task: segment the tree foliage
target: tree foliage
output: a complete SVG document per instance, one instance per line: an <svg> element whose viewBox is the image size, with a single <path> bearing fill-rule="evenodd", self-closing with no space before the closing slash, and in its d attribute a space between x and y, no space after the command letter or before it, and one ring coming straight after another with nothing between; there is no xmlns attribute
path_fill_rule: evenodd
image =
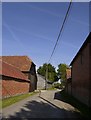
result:
<svg viewBox="0 0 91 120"><path fill-rule="evenodd" d="M57 71L58 77L62 79L62 80L66 80L66 69L70 67L69 66L65 64L59 64L58 67Z"/></svg>
<svg viewBox="0 0 91 120"><path fill-rule="evenodd" d="M65 64L62 63L58 65L57 73L54 66L51 65L53 64L50 64L44 63L43 66L40 66L37 71L37 73L45 77L46 77L46 71L48 68L47 75L47 80L49 80L53 82L57 81L59 79L63 80L61 82L61 83L64 87L65 83L66 77L66 69L70 67L69 66Z"/></svg>
<svg viewBox="0 0 91 120"><path fill-rule="evenodd" d="M67 85L66 84L66 69L70 67L69 66L65 64L62 64L62 63L58 65L57 74L59 79L60 77L61 81L62 79L61 84L63 86Z"/></svg>
<svg viewBox="0 0 91 120"><path fill-rule="evenodd" d="M37 71L37 73L41 75L46 77L46 69L47 71L47 79L51 81L56 81L57 77L57 74L54 66L53 66L49 63L50 64L44 63L43 66L40 66Z"/></svg>

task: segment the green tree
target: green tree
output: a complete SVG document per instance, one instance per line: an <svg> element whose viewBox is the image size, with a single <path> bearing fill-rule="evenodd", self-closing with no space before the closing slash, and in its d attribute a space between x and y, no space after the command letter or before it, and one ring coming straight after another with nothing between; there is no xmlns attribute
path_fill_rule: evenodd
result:
<svg viewBox="0 0 91 120"><path fill-rule="evenodd" d="M47 78L48 80L53 82L56 81L57 77L57 74L54 66L53 66L49 63L50 64L44 63L43 66L40 66L37 71L38 73L39 74L46 77L46 69L47 71Z"/></svg>
<svg viewBox="0 0 91 120"><path fill-rule="evenodd" d="M65 64L60 64L58 65L57 74L60 79L62 79L62 84L65 84L66 80L65 82L66 78L66 69L70 67L69 66Z"/></svg>
<svg viewBox="0 0 91 120"><path fill-rule="evenodd" d="M45 64L47 63L43 64L43 66L40 66L37 71L37 73L43 76L45 76L46 72L46 68L47 64Z"/></svg>

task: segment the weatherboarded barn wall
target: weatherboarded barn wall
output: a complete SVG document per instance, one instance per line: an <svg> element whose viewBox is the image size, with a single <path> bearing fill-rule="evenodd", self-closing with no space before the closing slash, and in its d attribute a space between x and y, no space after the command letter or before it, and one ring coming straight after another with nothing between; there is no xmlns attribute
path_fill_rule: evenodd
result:
<svg viewBox="0 0 91 120"><path fill-rule="evenodd" d="M89 106L91 106L91 32L88 37L79 51L73 60L71 64L72 66L72 95L85 104Z"/></svg>
<svg viewBox="0 0 91 120"><path fill-rule="evenodd" d="M67 84L65 89L67 93L71 95L72 86L71 83L72 82L68 83Z"/></svg>

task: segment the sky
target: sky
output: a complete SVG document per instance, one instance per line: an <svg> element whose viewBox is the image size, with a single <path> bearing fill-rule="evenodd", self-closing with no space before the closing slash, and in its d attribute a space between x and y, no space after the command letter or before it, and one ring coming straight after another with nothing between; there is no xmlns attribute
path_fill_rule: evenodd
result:
<svg viewBox="0 0 91 120"><path fill-rule="evenodd" d="M33 61L36 64L37 68L47 62L48 62L58 36L61 27L69 4L69 2L18 2L5 2L7 3L2 3L2 55L26 55L30 57ZM88 35L89 31L89 3L87 2L73 2L66 22L55 51L50 63L56 67L57 67L57 65L61 63L65 63L69 65L86 39Z"/></svg>
<svg viewBox="0 0 91 120"><path fill-rule="evenodd" d="M3 2L69 2L71 0L0 0ZM90 0L73 0L71 1L78 2L90 2Z"/></svg>

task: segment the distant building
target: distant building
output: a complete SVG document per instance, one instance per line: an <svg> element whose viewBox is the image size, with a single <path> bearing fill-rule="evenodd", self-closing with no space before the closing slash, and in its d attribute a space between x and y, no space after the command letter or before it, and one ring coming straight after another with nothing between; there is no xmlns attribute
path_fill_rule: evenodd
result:
<svg viewBox="0 0 91 120"><path fill-rule="evenodd" d="M71 69L69 68L67 69L66 70L66 79L72 78L71 77Z"/></svg>
<svg viewBox="0 0 91 120"><path fill-rule="evenodd" d="M12 65L18 68L22 73L26 75L27 79L31 80L30 81L30 86L29 91L33 91L37 89L37 79L36 70L36 66L30 58L26 56L2 56L2 61L7 62L7 63Z"/></svg>
<svg viewBox="0 0 91 120"><path fill-rule="evenodd" d="M73 60L70 65L72 66L72 92L71 90L72 94L72 95L85 104L91 107L91 32L90 32L86 40L82 46Z"/></svg>
<svg viewBox="0 0 91 120"><path fill-rule="evenodd" d="M0 74L0 79L2 79L2 82L1 81L0 84L2 83L2 99L3 98L9 97L21 94L28 93L29 91L30 84L30 80L28 79L27 78L21 71L12 65L9 64L0 60L0 66L2 65L2 67L0 67Z"/></svg>
<svg viewBox="0 0 91 120"><path fill-rule="evenodd" d="M72 84L71 73L71 68L67 69L66 70L66 85L65 89L67 93L71 94L71 90L72 88L71 89Z"/></svg>

